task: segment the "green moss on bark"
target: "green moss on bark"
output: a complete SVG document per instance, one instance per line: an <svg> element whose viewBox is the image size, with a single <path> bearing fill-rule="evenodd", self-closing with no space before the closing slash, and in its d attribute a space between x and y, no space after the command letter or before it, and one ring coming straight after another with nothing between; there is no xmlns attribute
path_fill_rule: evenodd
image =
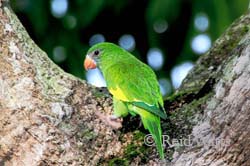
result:
<svg viewBox="0 0 250 166"><path fill-rule="evenodd" d="M135 161L135 159L139 157L140 159L140 163L146 163L148 160L148 156L150 151L150 147L145 145L144 142L145 133L142 132L138 130L137 130L133 132L133 136L132 140L130 144L126 146L123 156L122 156L118 158L113 158L113 159L109 161L109 165L130 165L131 161Z"/></svg>

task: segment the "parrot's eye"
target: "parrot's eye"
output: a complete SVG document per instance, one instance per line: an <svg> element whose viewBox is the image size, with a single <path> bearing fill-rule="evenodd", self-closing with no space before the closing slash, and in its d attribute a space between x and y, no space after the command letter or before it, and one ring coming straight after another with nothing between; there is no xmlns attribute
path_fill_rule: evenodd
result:
<svg viewBox="0 0 250 166"><path fill-rule="evenodd" d="M94 55L98 56L100 52L101 51L98 50L94 51Z"/></svg>

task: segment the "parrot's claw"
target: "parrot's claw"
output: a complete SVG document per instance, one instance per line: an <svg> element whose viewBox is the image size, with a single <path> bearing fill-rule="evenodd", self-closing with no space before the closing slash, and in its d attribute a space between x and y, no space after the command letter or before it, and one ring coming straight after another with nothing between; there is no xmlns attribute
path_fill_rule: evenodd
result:
<svg viewBox="0 0 250 166"><path fill-rule="evenodd" d="M122 120L123 122L122 118L118 118L117 116L113 115L108 116L98 111L97 110L96 114L98 117L100 119L106 124L114 129L120 129L122 126Z"/></svg>
<svg viewBox="0 0 250 166"><path fill-rule="evenodd" d="M110 115L110 119L115 121L115 120L119 119L119 117L115 115Z"/></svg>
<svg viewBox="0 0 250 166"><path fill-rule="evenodd" d="M124 120L120 117L115 116L117 115L112 115L108 117L111 119L109 120L122 123L123 121Z"/></svg>

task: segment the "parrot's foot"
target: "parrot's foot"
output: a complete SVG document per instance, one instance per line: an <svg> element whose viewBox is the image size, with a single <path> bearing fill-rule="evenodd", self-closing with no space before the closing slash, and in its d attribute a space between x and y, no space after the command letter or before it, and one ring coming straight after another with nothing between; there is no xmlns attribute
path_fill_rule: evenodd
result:
<svg viewBox="0 0 250 166"><path fill-rule="evenodd" d="M115 115L111 115L109 116L110 120L114 120L115 121L119 119L120 118Z"/></svg>
<svg viewBox="0 0 250 166"><path fill-rule="evenodd" d="M122 120L123 122L122 118L118 118L117 116L113 115L108 115L108 116L104 114L99 111L98 110L95 114L97 115L99 119L100 119L106 124L114 129L120 129L122 126Z"/></svg>

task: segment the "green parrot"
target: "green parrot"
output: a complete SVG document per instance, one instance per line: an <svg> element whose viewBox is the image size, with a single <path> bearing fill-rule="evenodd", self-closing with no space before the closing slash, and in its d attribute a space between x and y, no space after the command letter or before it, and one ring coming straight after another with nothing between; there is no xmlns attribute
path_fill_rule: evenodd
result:
<svg viewBox="0 0 250 166"><path fill-rule="evenodd" d="M164 155L162 141L162 133L160 121L160 118L166 119L166 115L163 106L163 100L160 91L157 79L155 74L151 68L139 60L131 54L122 48L112 43L105 42L99 43L91 47L88 51L84 62L84 66L86 70L93 69L97 67L101 70L106 81L108 90L113 96L114 116L115 118L124 117L129 113L134 116L139 115L140 116L145 129L148 129L154 140L161 159L163 159Z"/></svg>

